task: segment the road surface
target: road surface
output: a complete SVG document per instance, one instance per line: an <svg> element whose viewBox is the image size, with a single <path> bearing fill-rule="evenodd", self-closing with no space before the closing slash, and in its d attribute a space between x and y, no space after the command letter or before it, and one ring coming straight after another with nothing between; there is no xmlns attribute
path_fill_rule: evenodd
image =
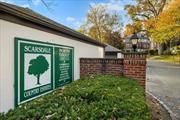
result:
<svg viewBox="0 0 180 120"><path fill-rule="evenodd" d="M147 88L146 90L162 101L170 110L173 114L172 115L174 116L174 120L180 120L180 65L176 65L168 63L159 62L155 61L148 61L147 64L147 73L146 71L147 76L147 80L146 84Z"/></svg>

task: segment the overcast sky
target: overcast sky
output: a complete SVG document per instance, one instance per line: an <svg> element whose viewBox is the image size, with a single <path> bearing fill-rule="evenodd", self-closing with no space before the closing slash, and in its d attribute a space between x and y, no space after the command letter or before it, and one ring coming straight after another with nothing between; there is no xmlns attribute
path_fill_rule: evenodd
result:
<svg viewBox="0 0 180 120"><path fill-rule="evenodd" d="M109 11L116 11L121 15L122 19L122 23L125 25L130 22L131 22L125 10L124 11L124 6L127 4L134 4L134 1L132 0L43 0L49 5L50 9L49 11L45 6L41 1L42 0L0 0L1 1L9 3L19 5L17 6L27 7L55 21L60 23L73 29L78 29L85 19L86 18L86 14L90 6L90 5L97 4L107 5Z"/></svg>

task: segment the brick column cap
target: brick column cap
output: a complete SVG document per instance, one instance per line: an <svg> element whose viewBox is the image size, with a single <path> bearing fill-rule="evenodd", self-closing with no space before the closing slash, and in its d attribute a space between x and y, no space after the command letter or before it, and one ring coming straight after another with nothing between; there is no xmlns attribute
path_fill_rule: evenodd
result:
<svg viewBox="0 0 180 120"><path fill-rule="evenodd" d="M147 55L149 53L147 52L124 52L124 55L134 54L137 55Z"/></svg>

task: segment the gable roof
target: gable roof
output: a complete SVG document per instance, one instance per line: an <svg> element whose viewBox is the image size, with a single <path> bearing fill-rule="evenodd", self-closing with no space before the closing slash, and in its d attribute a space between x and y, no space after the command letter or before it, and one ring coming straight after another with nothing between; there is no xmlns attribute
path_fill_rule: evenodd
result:
<svg viewBox="0 0 180 120"><path fill-rule="evenodd" d="M131 39L129 40L134 39L149 39L146 34L142 34L139 32L140 33L133 34L127 37L127 39Z"/></svg>
<svg viewBox="0 0 180 120"><path fill-rule="evenodd" d="M119 53L123 51L121 50L120 50L108 44L107 45L105 48L105 52L115 52Z"/></svg>
<svg viewBox="0 0 180 120"><path fill-rule="evenodd" d="M149 39L146 33L146 31L142 31L144 30L141 31L137 33L134 33L134 34L127 36L129 37L124 38L124 42L127 43L131 43L132 39L141 39L141 42L149 42Z"/></svg>
<svg viewBox="0 0 180 120"><path fill-rule="evenodd" d="M76 31L65 26L50 19L37 13L32 10L28 8L25 8L10 4L2 2L0 2L0 19L4 19L7 20L12 21L11 18L8 19L7 15L10 15L17 17L26 21L33 22L31 23L36 24L47 28L58 32L62 34L64 34L72 37L79 41L84 42L98 46L105 47L106 45L98 41L91 38ZM13 23L15 21L14 19ZM6 17L3 16L5 16L6 14Z"/></svg>

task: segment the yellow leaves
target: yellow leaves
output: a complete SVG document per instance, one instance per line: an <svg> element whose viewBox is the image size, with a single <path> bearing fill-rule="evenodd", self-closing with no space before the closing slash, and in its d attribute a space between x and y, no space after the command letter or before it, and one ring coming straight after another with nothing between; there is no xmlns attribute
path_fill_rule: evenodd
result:
<svg viewBox="0 0 180 120"><path fill-rule="evenodd" d="M135 31L132 25L128 24L128 26L127 24L124 32L124 37L127 37L135 32Z"/></svg>
<svg viewBox="0 0 180 120"><path fill-rule="evenodd" d="M144 23L145 27L145 28L149 29L151 37L152 37L154 41L161 43L165 43L169 41L173 40L179 37L180 37L180 0L175 0L170 3L169 4L163 12L156 17L158 18L153 18L149 20L148 20Z"/></svg>
<svg viewBox="0 0 180 120"><path fill-rule="evenodd" d="M140 28L142 28L148 31L148 33L154 42L155 41L161 43L165 43L172 40L179 39L180 37L180 0L173 0L169 1L159 0L137 0L136 3L138 4L134 5L127 5L125 9L127 10L134 23L132 24L128 24L125 29L124 34L125 38L126 37L130 35L139 30L138 24L135 23L140 20L142 21L140 21L142 25Z"/></svg>
<svg viewBox="0 0 180 120"><path fill-rule="evenodd" d="M156 28L156 24L155 23L157 19L156 18L152 18L148 20L144 20L143 23L144 26L146 30L150 30Z"/></svg>
<svg viewBox="0 0 180 120"><path fill-rule="evenodd" d="M168 12L165 12L159 15L159 18L157 22L157 28L159 28L167 26L171 26L176 24L176 18L175 14L167 11Z"/></svg>
<svg viewBox="0 0 180 120"><path fill-rule="evenodd" d="M137 13L137 7L133 6L130 6L128 9L128 14L130 14L130 15L135 13L136 11Z"/></svg>
<svg viewBox="0 0 180 120"><path fill-rule="evenodd" d="M180 0L172 0L172 2L167 6L167 10L171 10L180 9Z"/></svg>
<svg viewBox="0 0 180 120"><path fill-rule="evenodd" d="M115 12L112 12L108 11L107 6L96 4L98 5L92 5L89 10L86 17L88 17L87 18L86 22L82 25L81 26L79 32L88 36L96 40L104 43L109 44L115 47L119 48L123 48L123 42L121 38L121 16Z"/></svg>
<svg viewBox="0 0 180 120"><path fill-rule="evenodd" d="M133 35L132 34L137 32L141 30L142 26L142 25L141 21L137 21L132 24L127 24L124 32L124 37L128 37L129 35Z"/></svg>

